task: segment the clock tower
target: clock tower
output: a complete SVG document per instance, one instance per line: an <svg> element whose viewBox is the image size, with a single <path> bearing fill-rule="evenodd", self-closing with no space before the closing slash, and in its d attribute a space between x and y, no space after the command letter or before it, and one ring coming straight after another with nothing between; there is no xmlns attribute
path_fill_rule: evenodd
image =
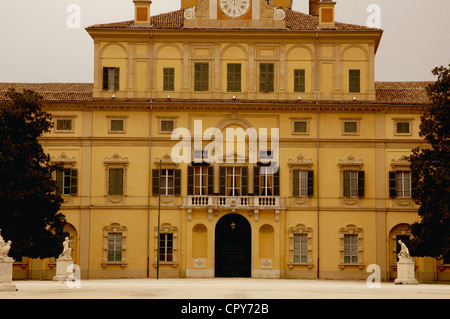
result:
<svg viewBox="0 0 450 319"><path fill-rule="evenodd" d="M285 12L281 7L289 8L292 1L270 0L202 0L204 1L197 0L198 6L184 7L184 26L200 28L204 27L215 28L233 28L237 27L242 28L281 28L285 27ZM195 1L191 1L189 4L193 5ZM189 5L185 0L184 5Z"/></svg>
<svg viewBox="0 0 450 319"><path fill-rule="evenodd" d="M217 9L217 18L223 20L229 19L250 20L252 19L252 0L218 0L217 3L218 8Z"/></svg>

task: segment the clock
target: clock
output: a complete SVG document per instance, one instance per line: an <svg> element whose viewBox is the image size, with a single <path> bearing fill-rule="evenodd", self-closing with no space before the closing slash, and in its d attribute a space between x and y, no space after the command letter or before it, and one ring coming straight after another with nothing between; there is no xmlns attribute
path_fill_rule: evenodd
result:
<svg viewBox="0 0 450 319"><path fill-rule="evenodd" d="M233 18L237 18L242 16L247 13L250 7L250 0L220 0L220 7L223 13L227 16Z"/></svg>

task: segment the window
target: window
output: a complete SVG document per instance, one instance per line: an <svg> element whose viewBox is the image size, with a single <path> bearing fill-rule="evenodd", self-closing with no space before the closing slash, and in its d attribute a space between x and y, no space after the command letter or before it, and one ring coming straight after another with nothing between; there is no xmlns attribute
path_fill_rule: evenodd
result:
<svg viewBox="0 0 450 319"><path fill-rule="evenodd" d="M73 120L71 119L57 119L56 122L56 131L61 132L73 132Z"/></svg>
<svg viewBox="0 0 450 319"><path fill-rule="evenodd" d="M160 228L158 233L158 227L155 227L155 241L160 245L155 245L155 257L154 259L155 263L154 265L155 267L158 260L163 263L169 263L175 266L178 262L177 253L178 249L177 245L178 231L177 227L170 224L163 223ZM157 237L159 232L159 238Z"/></svg>
<svg viewBox="0 0 450 319"><path fill-rule="evenodd" d="M358 235L356 234L345 234L344 237L344 263L349 264L357 264L358 262Z"/></svg>
<svg viewBox="0 0 450 319"><path fill-rule="evenodd" d="M161 195L174 195L174 170L172 169L165 169L161 170Z"/></svg>
<svg viewBox="0 0 450 319"><path fill-rule="evenodd" d="M360 70L349 70L349 93L360 93Z"/></svg>
<svg viewBox="0 0 450 319"><path fill-rule="evenodd" d="M294 133L307 133L307 122L305 121L294 121Z"/></svg>
<svg viewBox="0 0 450 319"><path fill-rule="evenodd" d="M108 121L108 133L112 133L110 134L117 133L125 133L126 129L126 118L127 116L109 116L107 117Z"/></svg>
<svg viewBox="0 0 450 319"><path fill-rule="evenodd" d="M393 198L397 197L402 198L411 198L412 189L411 180L411 171L394 171L389 173L389 179L390 197Z"/></svg>
<svg viewBox="0 0 450 319"><path fill-rule="evenodd" d="M344 183L344 197L364 197L365 187L365 172L363 171L353 171L345 170L347 171L343 171Z"/></svg>
<svg viewBox="0 0 450 319"><path fill-rule="evenodd" d="M226 194L229 196L239 196L242 194L241 189L242 182L241 177L241 167L227 167L226 176Z"/></svg>
<svg viewBox="0 0 450 319"><path fill-rule="evenodd" d="M219 170L219 191L220 195L227 196L244 196L248 195L248 167L227 167L221 166Z"/></svg>
<svg viewBox="0 0 450 319"><path fill-rule="evenodd" d="M204 195L208 194L208 167L200 166L196 166L198 167L193 167L194 171L194 195Z"/></svg>
<svg viewBox="0 0 450 319"><path fill-rule="evenodd" d="M293 252L294 258L294 263L305 263L307 262L308 246L308 234L294 234L294 248Z"/></svg>
<svg viewBox="0 0 450 319"><path fill-rule="evenodd" d="M111 195L123 195L123 185L124 169L122 168L110 168L109 171L109 189L108 194Z"/></svg>
<svg viewBox="0 0 450 319"><path fill-rule="evenodd" d="M412 135L412 127L413 119L394 119L394 135Z"/></svg>
<svg viewBox="0 0 450 319"><path fill-rule="evenodd" d="M103 228L103 251L102 266L105 267L111 264L115 264L119 263L122 267L126 266L127 228L117 223L113 223Z"/></svg>
<svg viewBox="0 0 450 319"><path fill-rule="evenodd" d="M62 169L64 170L57 171L56 174L56 178L57 190L58 194L63 195L77 195L77 184L78 174L77 169Z"/></svg>
<svg viewBox="0 0 450 319"><path fill-rule="evenodd" d="M263 166L255 166L254 169L254 194L257 196L279 196L279 167Z"/></svg>
<svg viewBox="0 0 450 319"><path fill-rule="evenodd" d="M292 270L296 265L301 264L308 267L311 270L313 266L312 259L312 228L306 226L302 224L299 224L294 227L289 227L289 258L288 267Z"/></svg>
<svg viewBox="0 0 450 319"><path fill-rule="evenodd" d="M298 92L301 93L305 92L305 70L303 69L295 69L294 72L294 92Z"/></svg>
<svg viewBox="0 0 450 319"><path fill-rule="evenodd" d="M314 171L310 170L294 170L293 173L294 188L294 193L293 195L297 197L312 197L314 193Z"/></svg>
<svg viewBox="0 0 450 319"><path fill-rule="evenodd" d="M241 92L241 81L242 77L241 70L241 64L234 63L230 63L228 64L227 65L227 92Z"/></svg>
<svg viewBox="0 0 450 319"><path fill-rule="evenodd" d="M358 132L357 127L358 129L358 124L357 122L345 121L344 124L344 133L356 133Z"/></svg>
<svg viewBox="0 0 450 319"><path fill-rule="evenodd" d="M164 76L163 83L163 90L166 91L174 91L175 71L175 69L173 68L164 68L163 71L163 78Z"/></svg>
<svg viewBox="0 0 450 319"><path fill-rule="evenodd" d="M175 169L161 169L161 178L159 175L160 169L154 169L152 174L153 184L153 195L159 195L159 191L161 188L161 195L168 195L181 196L181 170Z"/></svg>
<svg viewBox="0 0 450 319"><path fill-rule="evenodd" d="M194 68L195 68L194 73L194 90L197 91L208 91L209 89L209 63L202 63L198 62L200 63L195 63Z"/></svg>
<svg viewBox="0 0 450 319"><path fill-rule="evenodd" d="M260 63L260 92L267 93L274 92L274 64L272 63Z"/></svg>
<svg viewBox="0 0 450 319"><path fill-rule="evenodd" d="M108 236L108 262L121 262L122 260L122 233L109 233Z"/></svg>
<svg viewBox="0 0 450 319"><path fill-rule="evenodd" d="M104 67L103 70L103 90L112 91L119 91L120 87L119 88L120 78L120 70L119 68L109 67Z"/></svg>
<svg viewBox="0 0 450 319"><path fill-rule="evenodd" d="M159 260L162 262L172 262L173 260L173 234L171 233L162 233L160 234L159 245Z"/></svg>
<svg viewBox="0 0 450 319"><path fill-rule="evenodd" d="M162 118L158 118L158 129L160 134L171 134L176 127L177 122L177 118L175 117L160 117Z"/></svg>

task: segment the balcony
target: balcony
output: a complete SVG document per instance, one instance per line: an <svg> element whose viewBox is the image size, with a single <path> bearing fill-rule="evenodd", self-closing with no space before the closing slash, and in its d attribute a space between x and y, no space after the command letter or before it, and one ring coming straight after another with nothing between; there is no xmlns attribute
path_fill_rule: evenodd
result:
<svg viewBox="0 0 450 319"><path fill-rule="evenodd" d="M258 216L259 210L274 210L276 219L278 222L279 215L279 211L285 209L285 198L278 196L207 196L200 195L196 196L188 196L183 198L183 204L182 208L188 209L188 219L191 220L191 214L193 209L208 209L209 219L212 220L212 214L213 210L229 210L234 213L238 210L253 210L255 215L255 220L258 220Z"/></svg>

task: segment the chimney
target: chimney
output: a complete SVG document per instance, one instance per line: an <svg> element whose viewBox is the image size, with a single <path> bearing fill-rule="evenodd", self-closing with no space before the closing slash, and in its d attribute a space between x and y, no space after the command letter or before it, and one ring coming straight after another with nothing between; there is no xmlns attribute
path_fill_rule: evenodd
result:
<svg viewBox="0 0 450 319"><path fill-rule="evenodd" d="M334 29L336 28L335 23L335 7L336 3L331 0L322 0L322 1L318 3L319 13L319 28L324 29Z"/></svg>
<svg viewBox="0 0 450 319"><path fill-rule="evenodd" d="M309 0L309 14L313 16L319 16L319 4L320 0Z"/></svg>
<svg viewBox="0 0 450 319"><path fill-rule="evenodd" d="M199 6L202 0L181 0L181 8L184 9L196 6Z"/></svg>
<svg viewBox="0 0 450 319"><path fill-rule="evenodd" d="M293 0L274 0L273 2L273 6L276 7L282 7L292 9L292 6Z"/></svg>
<svg viewBox="0 0 450 319"><path fill-rule="evenodd" d="M135 7L135 17L134 22L136 26L149 26L151 25L150 18L150 6L153 2L149 0L133 0Z"/></svg>

